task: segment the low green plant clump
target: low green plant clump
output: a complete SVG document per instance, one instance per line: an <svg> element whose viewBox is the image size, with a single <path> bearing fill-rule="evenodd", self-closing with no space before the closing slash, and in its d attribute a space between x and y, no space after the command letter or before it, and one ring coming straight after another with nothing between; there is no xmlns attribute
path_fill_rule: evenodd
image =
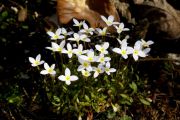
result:
<svg viewBox="0 0 180 120"><path fill-rule="evenodd" d="M114 22L114 17L110 16L107 18L101 16L108 27L94 29L89 27L85 21L78 21L73 18L74 26L78 29L73 31L62 27L57 29L55 32L49 31L46 33L50 36L51 46L46 46L47 53L51 51L51 56L45 56L46 54L42 57L40 53L35 57L29 57L29 60L35 71L41 73L41 84L44 89L51 104L51 107L54 113L61 115L65 119L77 118L78 120L87 119L89 120L94 119L111 119L130 120L134 117L128 112L128 107L134 104L141 104L150 105L151 99L147 95L147 91L144 90L145 81L138 77L138 73L134 67L133 64L141 58L147 57L150 50L150 45L154 43L151 41L139 40L135 41L134 45L128 43L130 36L126 35L130 29L124 27L124 23ZM114 30L113 34L108 32L109 28ZM41 94L36 94L33 99L38 99L37 95ZM40 58L48 58L48 62Z"/></svg>

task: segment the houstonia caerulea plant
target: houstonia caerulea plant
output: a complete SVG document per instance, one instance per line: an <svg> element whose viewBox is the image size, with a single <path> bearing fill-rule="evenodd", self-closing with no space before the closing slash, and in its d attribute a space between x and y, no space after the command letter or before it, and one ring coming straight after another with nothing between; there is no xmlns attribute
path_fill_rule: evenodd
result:
<svg viewBox="0 0 180 120"><path fill-rule="evenodd" d="M124 23L114 22L114 16L110 16L107 18L101 15L101 17L107 25L107 27L101 28L93 28L89 27L85 21L79 21L73 18L74 26L79 28L78 31L69 31L64 28L59 28L54 32L49 30L47 33L49 36L51 41L50 46L45 47L47 51L50 51L52 56L52 61L48 61L48 63L41 59L41 54L37 55L36 58L29 57L29 61L33 67L38 67L39 72L45 78L44 83L45 89L50 100L56 112L60 114L65 116L70 113L74 116L76 116L79 120L92 117L93 113L100 113L104 112L105 119L112 118L119 115L119 118L126 114L125 112L117 113L120 111L126 111L123 106L128 105L139 102L148 105L150 104L150 99L146 97L144 92L138 92L138 85L142 87L140 83L136 84L136 82L142 80L136 76L133 68L133 64L140 59L147 57L150 50L150 46L155 42L151 41L146 41L142 39L136 41L126 34L131 30L125 27ZM115 31L112 33L109 32L109 27L114 28ZM43 56L46 57L51 58L51 56ZM51 62L51 65L47 64ZM45 67L41 67L42 64Z"/></svg>

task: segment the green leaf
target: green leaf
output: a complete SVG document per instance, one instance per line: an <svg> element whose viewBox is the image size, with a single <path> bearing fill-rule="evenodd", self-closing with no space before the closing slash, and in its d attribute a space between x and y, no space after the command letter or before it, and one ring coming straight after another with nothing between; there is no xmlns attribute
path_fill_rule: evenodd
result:
<svg viewBox="0 0 180 120"><path fill-rule="evenodd" d="M124 116L119 119L122 120L132 120L132 118L130 116L126 115L124 115Z"/></svg>
<svg viewBox="0 0 180 120"><path fill-rule="evenodd" d="M53 96L53 97L56 102L60 102L60 100L57 96Z"/></svg>
<svg viewBox="0 0 180 120"><path fill-rule="evenodd" d="M139 99L141 102L142 103L146 105L150 105L150 102L149 101L142 98Z"/></svg>
<svg viewBox="0 0 180 120"><path fill-rule="evenodd" d="M1 18L6 18L8 16L8 12L7 11L3 11L5 12L2 12L1 16L3 17Z"/></svg>
<svg viewBox="0 0 180 120"><path fill-rule="evenodd" d="M134 90L133 91L135 94L137 91L137 86L135 82L131 82L133 83L129 84L130 88Z"/></svg>
<svg viewBox="0 0 180 120"><path fill-rule="evenodd" d="M86 95L85 96L86 101L90 102L90 98Z"/></svg>
<svg viewBox="0 0 180 120"><path fill-rule="evenodd" d="M122 97L126 99L129 99L129 96L125 94L120 94L121 96Z"/></svg>
<svg viewBox="0 0 180 120"><path fill-rule="evenodd" d="M28 29L30 27L26 25L23 25L22 28L24 29Z"/></svg>

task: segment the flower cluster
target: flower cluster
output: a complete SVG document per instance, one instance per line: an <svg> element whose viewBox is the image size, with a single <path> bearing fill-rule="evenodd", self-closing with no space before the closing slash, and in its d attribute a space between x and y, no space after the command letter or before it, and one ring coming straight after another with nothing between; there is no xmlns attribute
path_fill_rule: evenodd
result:
<svg viewBox="0 0 180 120"><path fill-rule="evenodd" d="M103 16L101 16L101 17L107 25L108 26L101 29L102 28L91 28L83 21L80 22L75 19L73 19L74 24L73 26L79 27L79 31L77 32L72 31L68 32L65 28L58 28L55 32L49 31L47 33L50 37L52 41L51 43L51 47L46 47L46 49L50 50L53 52L57 52L61 55L66 54L67 55L69 59L75 58L78 62L77 71L82 73L83 76L86 77L93 75L94 78L98 77L100 74L104 73L108 75L109 75L114 72L116 72L116 68L111 68L111 62L110 51L112 51L121 55L124 59L128 59L128 55L132 55L135 61L136 61L141 57L146 57L148 54L150 50L149 46L154 43L152 42L154 41L147 41L147 42L142 39L135 42L134 47L132 47L128 46L127 37L125 39L121 40L117 39L120 45L119 47L115 47L111 46L109 42L103 40L103 37L109 34L108 32L108 28L109 26L113 26L119 36L122 32L127 31L129 31L129 29L124 27L124 23L114 22L114 17L110 15L107 19ZM29 61L31 62L33 67L38 66L44 63L44 70L41 71L40 74L45 75L47 74L54 75L56 74L55 68L55 64L52 64L50 67L45 61L41 61L41 55L39 54L35 59L31 57L29 57ZM65 75L61 75L57 78L62 81L64 81L67 85L71 84L71 80L72 81L78 80L78 77L74 75L71 75L71 72L69 68L65 68ZM102 36L102 39L100 39L98 44L93 44L92 45L93 41L92 37L97 36Z"/></svg>

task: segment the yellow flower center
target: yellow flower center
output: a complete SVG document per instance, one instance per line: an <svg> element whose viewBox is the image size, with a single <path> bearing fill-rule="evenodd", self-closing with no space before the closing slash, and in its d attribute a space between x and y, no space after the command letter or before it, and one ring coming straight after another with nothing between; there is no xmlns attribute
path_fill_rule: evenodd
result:
<svg viewBox="0 0 180 120"><path fill-rule="evenodd" d="M95 70L99 73L101 72L101 69L97 68L99 69Z"/></svg>
<svg viewBox="0 0 180 120"><path fill-rule="evenodd" d="M93 61L93 58L91 57L88 58L89 61Z"/></svg>
<svg viewBox="0 0 180 120"><path fill-rule="evenodd" d="M82 51L77 51L79 52L77 53L81 55L82 53Z"/></svg>
<svg viewBox="0 0 180 120"><path fill-rule="evenodd" d="M60 37L58 35L54 35L53 37L54 39L58 39Z"/></svg>
<svg viewBox="0 0 180 120"><path fill-rule="evenodd" d="M70 80L70 76L67 76L65 77L68 82Z"/></svg>
<svg viewBox="0 0 180 120"><path fill-rule="evenodd" d="M35 64L38 65L41 63L39 61L35 61Z"/></svg>
<svg viewBox="0 0 180 120"><path fill-rule="evenodd" d="M53 71L52 67L51 69L50 67L47 71L49 72L47 73L52 73Z"/></svg>
<svg viewBox="0 0 180 120"><path fill-rule="evenodd" d="M86 62L84 62L83 65L84 67L88 67L90 65Z"/></svg>
<svg viewBox="0 0 180 120"><path fill-rule="evenodd" d="M87 71L85 71L83 75L87 77L89 76L89 72Z"/></svg>
<svg viewBox="0 0 180 120"><path fill-rule="evenodd" d="M68 50L68 54L72 54L72 50Z"/></svg>
<svg viewBox="0 0 180 120"><path fill-rule="evenodd" d="M58 51L61 52L62 50L62 48L58 48Z"/></svg>
<svg viewBox="0 0 180 120"><path fill-rule="evenodd" d="M104 57L100 58L100 62L104 62L106 60L103 58Z"/></svg>
<svg viewBox="0 0 180 120"><path fill-rule="evenodd" d="M106 50L103 48L101 48L100 51L103 52Z"/></svg>
<svg viewBox="0 0 180 120"><path fill-rule="evenodd" d="M105 71L109 71L109 68L105 68Z"/></svg>
<svg viewBox="0 0 180 120"><path fill-rule="evenodd" d="M122 50L121 53L122 55L126 55L126 50Z"/></svg>
<svg viewBox="0 0 180 120"><path fill-rule="evenodd" d="M107 24L112 24L112 22L111 21L107 21Z"/></svg>
<svg viewBox="0 0 180 120"><path fill-rule="evenodd" d="M134 54L138 55L139 51L138 50L134 50Z"/></svg>

